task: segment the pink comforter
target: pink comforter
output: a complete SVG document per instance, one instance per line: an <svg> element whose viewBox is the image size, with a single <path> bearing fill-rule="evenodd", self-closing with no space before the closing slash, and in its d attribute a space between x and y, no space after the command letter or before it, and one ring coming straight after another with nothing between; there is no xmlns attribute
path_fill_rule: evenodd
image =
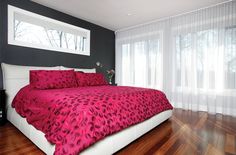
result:
<svg viewBox="0 0 236 155"><path fill-rule="evenodd" d="M149 89L130 87L103 86L85 87L60 89L42 90L33 89L29 85L20 90L14 99L12 105L21 116L26 117L28 123L45 133L45 136L48 141L56 145L55 155L77 154L89 146L106 136L143 121L161 112L172 108L165 95L160 91Z"/></svg>

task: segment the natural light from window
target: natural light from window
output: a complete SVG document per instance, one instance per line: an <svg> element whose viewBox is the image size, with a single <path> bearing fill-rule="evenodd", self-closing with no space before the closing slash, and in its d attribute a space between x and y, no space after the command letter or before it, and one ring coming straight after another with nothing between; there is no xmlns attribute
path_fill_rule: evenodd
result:
<svg viewBox="0 0 236 155"><path fill-rule="evenodd" d="M8 36L9 38L9 44L44 49L63 52L71 53L75 54L90 55L90 31L82 28L78 27L52 19L23 10L12 6L8 6L9 18L8 16L9 28Z"/></svg>

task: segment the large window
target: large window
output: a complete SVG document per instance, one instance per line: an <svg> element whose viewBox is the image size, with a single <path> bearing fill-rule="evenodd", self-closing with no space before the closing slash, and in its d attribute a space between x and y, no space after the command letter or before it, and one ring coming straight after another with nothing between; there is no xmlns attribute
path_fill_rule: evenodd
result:
<svg viewBox="0 0 236 155"><path fill-rule="evenodd" d="M191 88L219 90L226 89L236 89L235 79L236 77L236 40L236 27L229 27L222 29L210 29L191 33L176 35L175 38L175 54L176 52L175 61L175 67L176 65L175 76L176 76L175 81L176 86L182 88Z"/></svg>
<svg viewBox="0 0 236 155"><path fill-rule="evenodd" d="M75 54L90 55L90 31L82 28L78 27L46 17L27 11L8 5L8 43L13 45L29 47L36 48L51 50L56 51L71 53Z"/></svg>
<svg viewBox="0 0 236 155"><path fill-rule="evenodd" d="M122 63L121 68L123 73L121 77L122 83L122 85L130 85L135 86L152 88L161 89L162 87L162 80L163 76L162 69L162 60L161 37L161 33L154 33L154 35L140 36L142 37L136 36L132 42L127 42L121 46L122 56Z"/></svg>
<svg viewBox="0 0 236 155"><path fill-rule="evenodd" d="M201 9L188 13L170 17L165 19L151 22L130 28L122 30L116 32L116 82L120 85L124 85L129 84L133 86L141 86L161 89L166 95L172 105L176 108L183 108L188 110L201 111L207 111L211 113L219 113L236 116L236 0ZM163 32L154 37L152 32ZM136 38L139 36L145 34L146 38ZM162 87L155 87L161 84Z"/></svg>

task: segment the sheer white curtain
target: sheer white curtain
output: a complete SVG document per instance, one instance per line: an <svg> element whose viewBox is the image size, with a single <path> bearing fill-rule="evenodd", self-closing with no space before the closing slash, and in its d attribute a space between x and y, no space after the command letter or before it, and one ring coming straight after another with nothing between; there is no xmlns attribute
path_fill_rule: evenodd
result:
<svg viewBox="0 0 236 155"><path fill-rule="evenodd" d="M231 1L226 3L199 10L193 12L144 25L117 32L116 35L116 82L121 85L125 85L138 86L159 89L164 91L174 107L188 109L192 110L207 111L211 113L221 113L236 116L236 1Z"/></svg>
<svg viewBox="0 0 236 155"><path fill-rule="evenodd" d="M128 33L131 35L123 36L120 40L117 36L116 43L116 50L117 50L116 54L117 62L116 71L118 76L116 77L119 84L126 85L143 87L156 88L162 89L162 42L161 38L162 36L162 32L157 31L153 28L151 32L138 33L134 32Z"/></svg>

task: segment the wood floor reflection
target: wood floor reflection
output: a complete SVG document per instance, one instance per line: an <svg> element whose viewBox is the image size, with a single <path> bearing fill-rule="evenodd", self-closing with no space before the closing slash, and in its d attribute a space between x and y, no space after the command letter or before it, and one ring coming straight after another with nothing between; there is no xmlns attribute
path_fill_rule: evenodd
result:
<svg viewBox="0 0 236 155"><path fill-rule="evenodd" d="M123 149L116 153L116 155L127 155L132 154L139 155L153 155L151 154L160 155L173 155L171 154L180 155L231 155L236 154L236 118L219 114L213 115L208 114L205 112L197 112L187 111L179 109L175 109L172 118L165 122L148 133L129 145Z"/></svg>

